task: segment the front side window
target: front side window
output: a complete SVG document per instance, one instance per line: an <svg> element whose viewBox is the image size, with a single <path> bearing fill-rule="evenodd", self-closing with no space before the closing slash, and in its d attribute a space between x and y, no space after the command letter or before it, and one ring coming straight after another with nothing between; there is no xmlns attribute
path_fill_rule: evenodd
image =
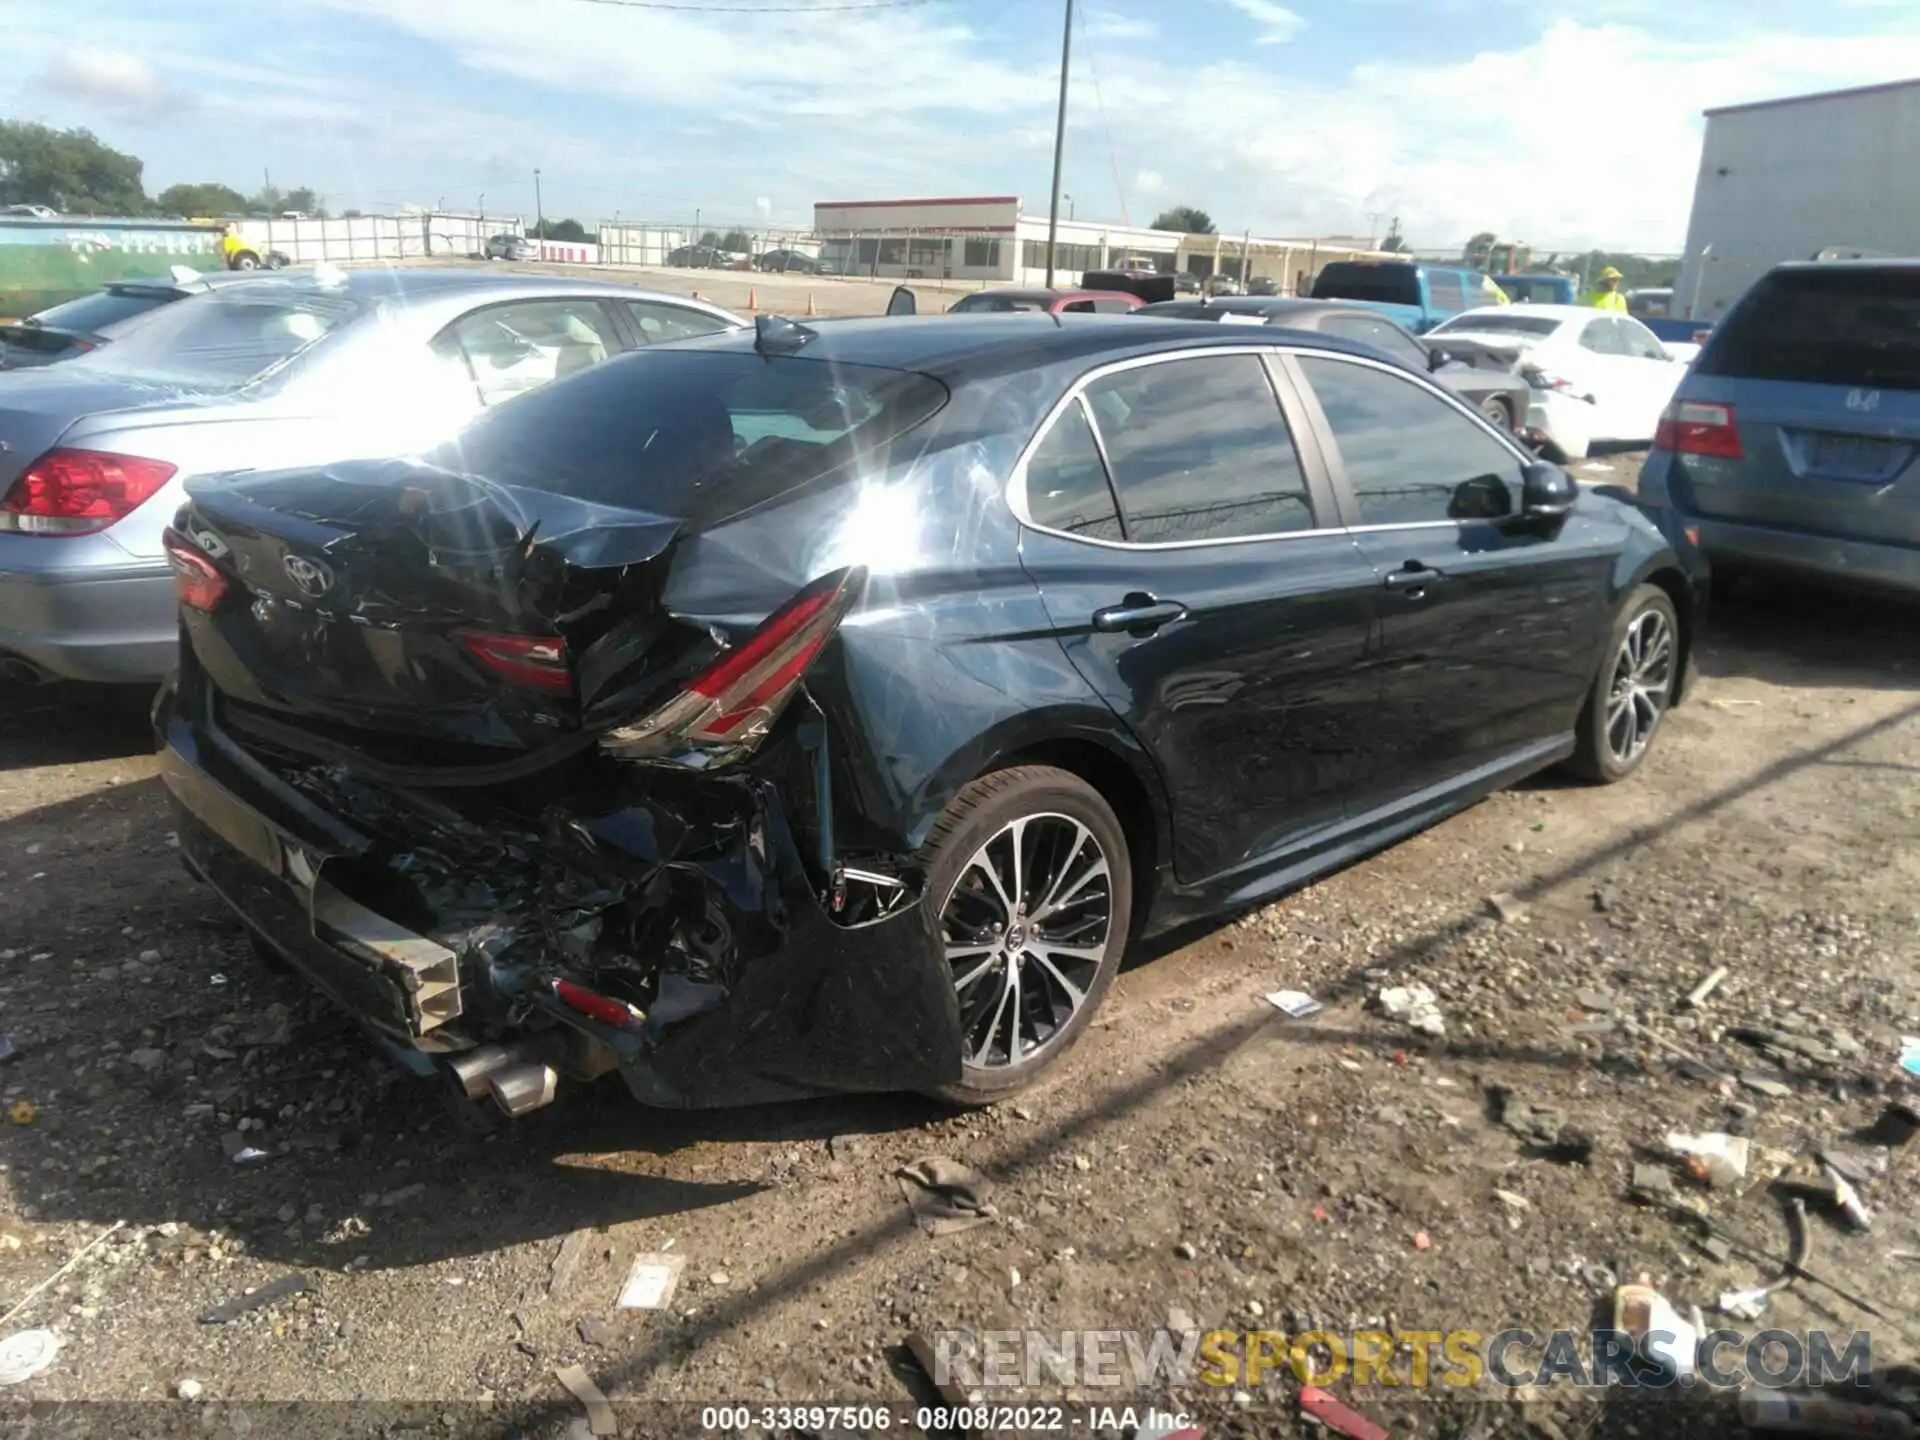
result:
<svg viewBox="0 0 1920 1440"><path fill-rule="evenodd" d="M1334 359L1302 357L1299 362L1324 412L1364 525L1389 525L1496 519L1516 513L1521 482L1520 460L1459 409L1412 380L1368 365Z"/></svg>
<svg viewBox="0 0 1920 1440"><path fill-rule="evenodd" d="M441 343L457 343L471 370L482 404L494 405L596 365L620 349L609 316L596 299L526 301L490 307L463 316L443 330Z"/></svg>
<svg viewBox="0 0 1920 1440"><path fill-rule="evenodd" d="M1108 477L1081 401L1075 400L1060 414L1028 461L1025 486L1028 512L1035 525L1066 533L1116 541L1125 538Z"/></svg>
<svg viewBox="0 0 1920 1440"><path fill-rule="evenodd" d="M1199 357L1159 362L1100 377L1088 385L1085 396L1106 446L1129 541L1151 543L1231 539L1312 529L1316 521L1302 468L1261 358L1247 354Z"/></svg>

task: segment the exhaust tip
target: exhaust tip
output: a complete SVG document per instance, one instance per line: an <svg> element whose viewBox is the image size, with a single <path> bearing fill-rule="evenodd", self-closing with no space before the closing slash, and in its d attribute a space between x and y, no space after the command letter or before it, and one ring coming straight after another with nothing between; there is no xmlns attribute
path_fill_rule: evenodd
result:
<svg viewBox="0 0 1920 1440"><path fill-rule="evenodd" d="M530 1061L502 1067L489 1073L486 1079L488 1090L495 1102L508 1116L516 1118L552 1103L556 1095L559 1075L555 1067L536 1061Z"/></svg>

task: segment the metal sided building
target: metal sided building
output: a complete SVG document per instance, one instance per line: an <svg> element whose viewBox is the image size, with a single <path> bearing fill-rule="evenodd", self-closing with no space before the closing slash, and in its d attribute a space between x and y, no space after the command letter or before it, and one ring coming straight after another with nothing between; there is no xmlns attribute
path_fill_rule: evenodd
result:
<svg viewBox="0 0 1920 1440"><path fill-rule="evenodd" d="M1767 268L1781 261L1811 259L1824 252L1920 256L1920 184L1915 183L1916 157L1920 157L1920 78L1897 82L1709 110L1684 259L1674 293L1674 314L1716 320Z"/></svg>

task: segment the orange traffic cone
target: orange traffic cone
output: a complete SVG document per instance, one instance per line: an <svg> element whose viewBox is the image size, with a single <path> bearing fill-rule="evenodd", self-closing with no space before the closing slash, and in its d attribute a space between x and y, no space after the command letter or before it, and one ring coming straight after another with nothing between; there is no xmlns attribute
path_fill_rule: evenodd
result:
<svg viewBox="0 0 1920 1440"><path fill-rule="evenodd" d="M806 316L813 317L817 315L813 292L809 292L807 301Z"/></svg>
<svg viewBox="0 0 1920 1440"><path fill-rule="evenodd" d="M751 314L757 310L757 298L755 289L750 286L748 308Z"/></svg>

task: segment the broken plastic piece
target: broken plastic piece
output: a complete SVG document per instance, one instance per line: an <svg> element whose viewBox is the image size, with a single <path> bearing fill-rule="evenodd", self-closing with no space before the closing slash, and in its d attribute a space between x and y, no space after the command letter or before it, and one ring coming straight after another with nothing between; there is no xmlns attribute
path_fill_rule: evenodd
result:
<svg viewBox="0 0 1920 1440"><path fill-rule="evenodd" d="M1344 1404L1328 1392L1316 1386L1302 1386L1299 1398L1300 1410L1318 1419L1329 1430L1354 1440L1389 1440L1389 1432Z"/></svg>
<svg viewBox="0 0 1920 1440"><path fill-rule="evenodd" d="M1672 1153L1688 1158L1688 1170L1695 1178L1716 1186L1730 1186L1746 1176L1751 1142L1747 1138L1718 1132L1694 1135L1676 1131L1667 1133L1666 1144Z"/></svg>
<svg viewBox="0 0 1920 1440"><path fill-rule="evenodd" d="M1303 1018L1318 1013L1324 1008L1318 1000L1303 991L1283 989L1271 992L1265 997L1268 1002L1292 1018Z"/></svg>
<svg viewBox="0 0 1920 1440"><path fill-rule="evenodd" d="M1763 1286L1744 1290L1723 1292L1718 1299L1718 1307L1721 1312L1739 1320L1750 1321L1757 1319L1763 1312L1772 1291Z"/></svg>
<svg viewBox="0 0 1920 1440"><path fill-rule="evenodd" d="M18 1332L0 1342L0 1387L21 1384L46 1369L56 1357L60 1344L59 1338L46 1328Z"/></svg>
<svg viewBox="0 0 1920 1440"><path fill-rule="evenodd" d="M589 1429L593 1435L611 1435L617 1433L617 1421L611 1404L579 1365L571 1365L555 1369L556 1379L585 1406Z"/></svg>
<svg viewBox="0 0 1920 1440"><path fill-rule="evenodd" d="M641 1254L635 1258L617 1302L618 1308L663 1309L670 1303L685 1265L685 1256L663 1253Z"/></svg>
<svg viewBox="0 0 1920 1440"><path fill-rule="evenodd" d="M10 1037L0 1037L0 1065L9 1064L19 1059L22 1052L14 1040Z"/></svg>
<svg viewBox="0 0 1920 1440"><path fill-rule="evenodd" d="M1637 1283L1620 1285L1614 1295L1614 1329L1631 1339L1636 1349L1644 1358L1669 1370L1679 1379L1694 1374L1699 1338L1697 1332L1651 1284L1645 1275Z"/></svg>
<svg viewBox="0 0 1920 1440"><path fill-rule="evenodd" d="M1822 1166L1826 1175L1835 1185L1835 1206L1855 1230L1864 1231L1870 1229L1872 1220L1871 1213L1860 1199L1853 1187L1831 1164Z"/></svg>
<svg viewBox="0 0 1920 1440"><path fill-rule="evenodd" d="M297 1294L312 1292L315 1288L305 1276L298 1274L289 1274L204 1311L197 1317L200 1324L225 1324L241 1316Z"/></svg>

